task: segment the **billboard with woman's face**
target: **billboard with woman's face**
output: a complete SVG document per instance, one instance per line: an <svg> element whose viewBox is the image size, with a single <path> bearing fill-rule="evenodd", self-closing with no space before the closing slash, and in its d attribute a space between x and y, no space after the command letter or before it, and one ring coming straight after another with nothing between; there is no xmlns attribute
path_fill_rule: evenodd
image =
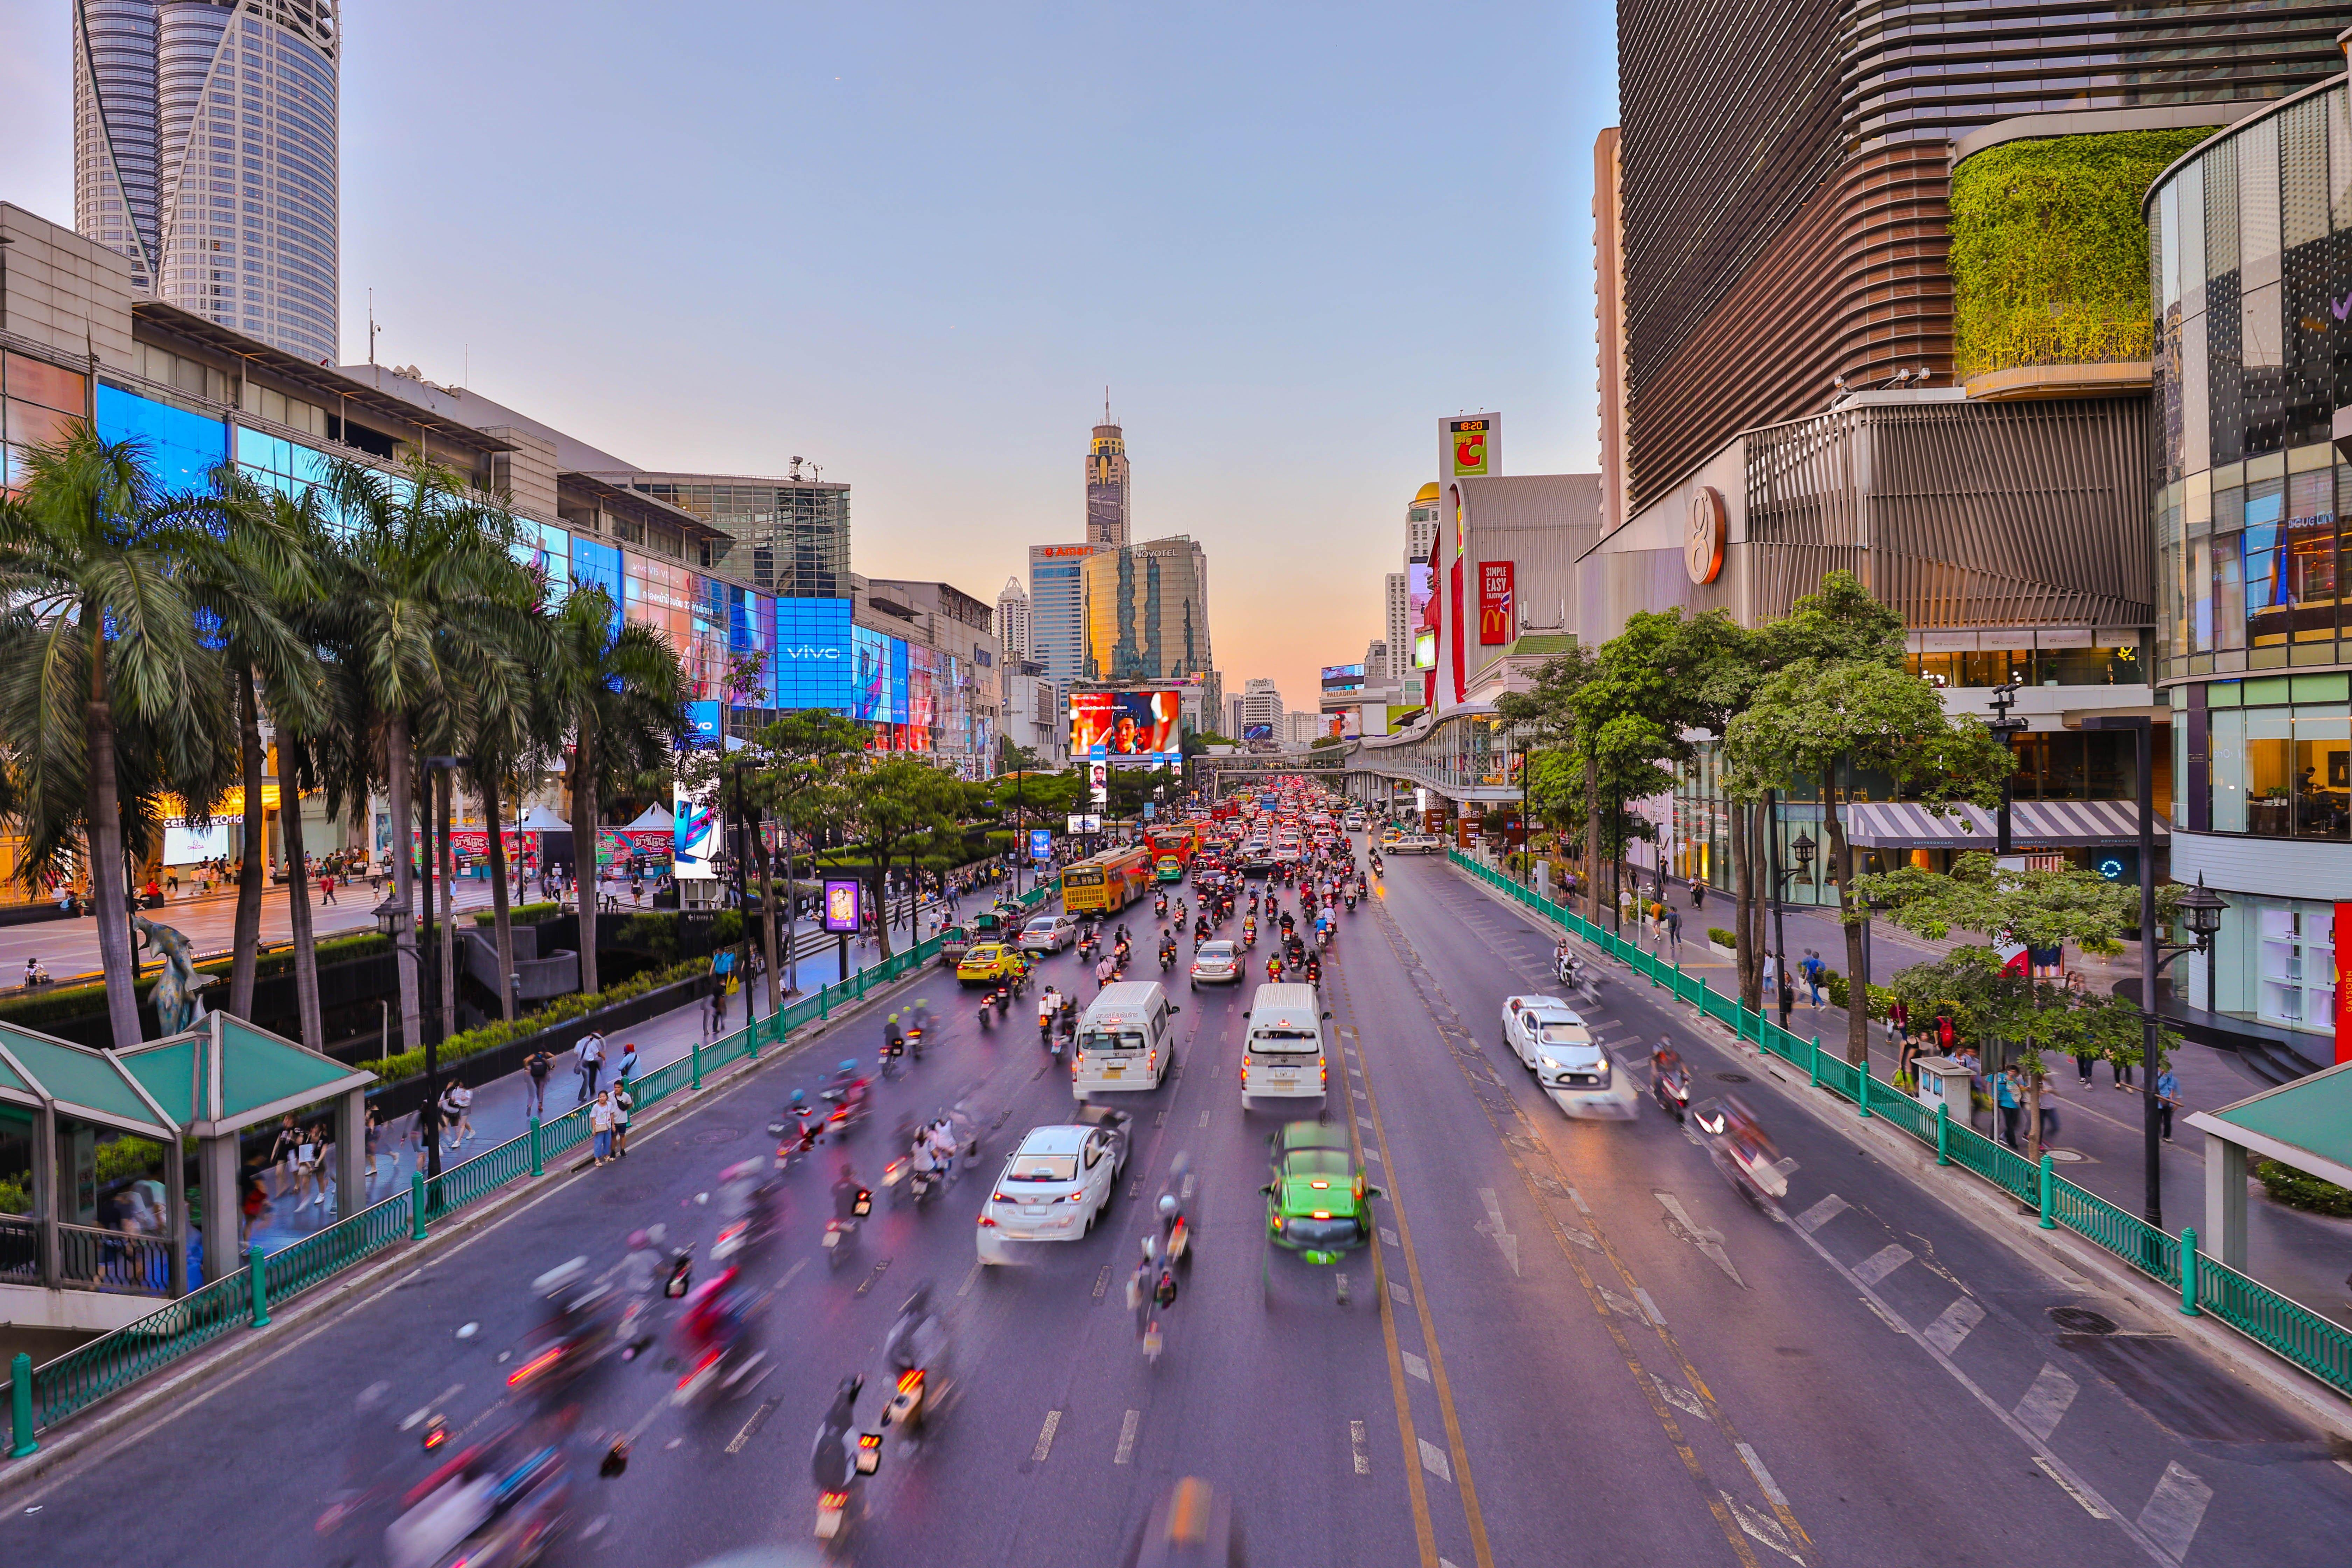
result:
<svg viewBox="0 0 2352 1568"><path fill-rule="evenodd" d="M1170 691L1075 692L1070 697L1071 748L1073 756L1086 757L1098 745L1110 756L1160 757L1180 752L1181 693Z"/></svg>

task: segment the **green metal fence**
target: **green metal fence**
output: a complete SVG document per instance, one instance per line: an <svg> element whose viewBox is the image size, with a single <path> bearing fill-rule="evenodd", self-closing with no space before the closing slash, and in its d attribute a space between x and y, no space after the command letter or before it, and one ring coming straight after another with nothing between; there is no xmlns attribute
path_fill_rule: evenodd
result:
<svg viewBox="0 0 2352 1568"><path fill-rule="evenodd" d="M267 1325L267 1305L295 1296L404 1239L423 1239L426 1224L445 1218L521 1179L591 1140L586 1106L544 1121L404 1191L259 1259L260 1277L246 1267L28 1373L29 1400L16 1399L15 1379L1 1384L12 1410L10 1457L35 1452L37 1435L200 1348L232 1329ZM793 1032L826 1018L832 1011L939 958L943 940L934 936L710 1043L697 1046L688 1056L629 1081L637 1112L700 1084L704 1076L786 1040ZM1017 900L1024 908L1033 908L1052 891L1042 886Z"/></svg>
<svg viewBox="0 0 2352 1568"><path fill-rule="evenodd" d="M2044 1226L2070 1230L2158 1281L2182 1292L2185 1311L2194 1306L2347 1394L2352 1394L2352 1331L2196 1251L2193 1228L2173 1237L2034 1163L1961 1121L1937 1118L1911 1097L1871 1076L1865 1065L1852 1064L1707 984L1510 878L1458 852L1448 851L1453 865L1520 902L1732 1030L1736 1036L1807 1072L1809 1080L1937 1151L1940 1159L1968 1170L2040 1213Z"/></svg>

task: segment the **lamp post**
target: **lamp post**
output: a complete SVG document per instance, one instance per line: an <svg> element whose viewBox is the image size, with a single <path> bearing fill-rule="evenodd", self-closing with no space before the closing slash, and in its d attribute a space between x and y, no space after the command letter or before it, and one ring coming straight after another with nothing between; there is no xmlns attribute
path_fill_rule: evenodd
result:
<svg viewBox="0 0 2352 1568"><path fill-rule="evenodd" d="M2015 680L1993 689L1989 699L1997 715L1986 728L2013 752L2014 737L2028 731L2028 722L2010 717L2010 710L2023 684ZM2012 759L2010 772L2002 777L1996 822L1996 854L2001 856L2012 854L2011 815L2015 765Z"/></svg>
<svg viewBox="0 0 2352 1568"><path fill-rule="evenodd" d="M2135 746L2140 899L2144 1217L2150 1226L2161 1230L2160 1142L2156 1087L2159 1052L2159 1017L2156 986L2163 966L2187 951L2209 952L2224 906L2222 900L2204 888L2201 874L2196 889L2182 900L2182 911L2197 941L2188 945L2163 942L2157 931L2153 863L2154 836L2152 760L2152 721L2147 714L2095 715L2083 721L2084 729L2131 731Z"/></svg>

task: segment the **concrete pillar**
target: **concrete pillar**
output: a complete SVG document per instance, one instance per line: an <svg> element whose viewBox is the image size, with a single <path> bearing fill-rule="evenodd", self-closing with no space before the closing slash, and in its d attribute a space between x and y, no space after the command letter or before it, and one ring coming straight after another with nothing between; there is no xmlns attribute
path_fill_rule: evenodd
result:
<svg viewBox="0 0 2352 1568"><path fill-rule="evenodd" d="M167 1237L170 1251L168 1279L169 1292L175 1298L187 1294L189 1288L189 1233L184 1146L176 1131L165 1145Z"/></svg>
<svg viewBox="0 0 2352 1568"><path fill-rule="evenodd" d="M2248 1160L2246 1148L2207 1131L2205 1136L2205 1222L2200 1233L2200 1252L2242 1273L2247 1262L2247 1200Z"/></svg>
<svg viewBox="0 0 2352 1568"><path fill-rule="evenodd" d="M205 1274L207 1281L224 1278L240 1267L238 1240L242 1174L236 1134L199 1138L198 1161L204 1208L199 1219L205 1240Z"/></svg>
<svg viewBox="0 0 2352 1568"><path fill-rule="evenodd" d="M367 1206L367 1182L369 1167L366 1147L365 1089L356 1087L340 1097L337 1111L335 1173L338 1220L350 1217Z"/></svg>

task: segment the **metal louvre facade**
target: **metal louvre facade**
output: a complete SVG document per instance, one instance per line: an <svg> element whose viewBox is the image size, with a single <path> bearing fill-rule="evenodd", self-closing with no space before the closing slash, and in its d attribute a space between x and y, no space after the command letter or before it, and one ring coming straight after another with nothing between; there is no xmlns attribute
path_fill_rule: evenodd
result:
<svg viewBox="0 0 2352 1568"><path fill-rule="evenodd" d="M1746 434L1747 546L1758 622L1783 616L1831 570L1851 570L1912 627L2149 626L2153 612L2141 497L2147 470L2146 399L2128 397L1994 404L1946 401L1870 402Z"/></svg>

